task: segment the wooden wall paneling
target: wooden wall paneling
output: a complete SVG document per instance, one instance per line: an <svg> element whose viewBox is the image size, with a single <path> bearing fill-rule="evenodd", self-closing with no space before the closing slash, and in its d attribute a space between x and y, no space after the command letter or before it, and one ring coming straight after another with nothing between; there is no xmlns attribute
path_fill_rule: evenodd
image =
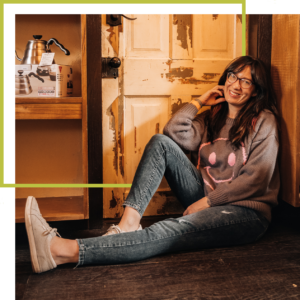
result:
<svg viewBox="0 0 300 300"><path fill-rule="evenodd" d="M272 24L272 48L271 69L273 81L278 100L278 107L281 118L280 163L281 185L281 198L295 207L300 206L299 194L300 178L300 106L299 102L300 88L299 82L300 78L300 63L299 65L300 56L299 51L300 41L299 37L300 19L300 15L273 15Z"/></svg>
<svg viewBox="0 0 300 300"><path fill-rule="evenodd" d="M237 57L242 55L242 15L240 14L238 14L233 16L234 21L234 30L235 34L234 45L235 45L234 52L234 56Z"/></svg>
<svg viewBox="0 0 300 300"><path fill-rule="evenodd" d="M86 39L87 67L87 104L88 126L88 159L89 163L88 174L88 183L103 183L103 170L102 131L102 82L101 69L102 65L101 56L101 15L87 15L86 19L87 35ZM96 228L102 224L103 206L103 196L101 188L89 188L89 228Z"/></svg>
<svg viewBox="0 0 300 300"><path fill-rule="evenodd" d="M81 77L82 89L81 87L82 95L82 150L83 172L83 183L88 183L88 144L87 109L87 51L86 42L87 38L86 33L86 15L81 15L81 53L82 57L81 64ZM88 189L84 187L83 192L84 195L83 200L84 218L89 218L89 204Z"/></svg>
<svg viewBox="0 0 300 300"><path fill-rule="evenodd" d="M272 15L248 15L248 26L247 24L248 31L247 36L248 34L248 54L254 57L260 58L264 62L268 68L270 68L271 62L272 40Z"/></svg>
<svg viewBox="0 0 300 300"><path fill-rule="evenodd" d="M269 69L270 69L271 65L272 37L272 15L259 15L258 18L258 42L257 57L262 60Z"/></svg>
<svg viewBox="0 0 300 300"><path fill-rule="evenodd" d="M249 45L250 29L250 15L246 15L246 55L249 55Z"/></svg>
<svg viewBox="0 0 300 300"><path fill-rule="evenodd" d="M257 57L258 41L258 20L259 16L257 15L247 15L249 20L248 23L247 27L248 29L248 53L250 56Z"/></svg>

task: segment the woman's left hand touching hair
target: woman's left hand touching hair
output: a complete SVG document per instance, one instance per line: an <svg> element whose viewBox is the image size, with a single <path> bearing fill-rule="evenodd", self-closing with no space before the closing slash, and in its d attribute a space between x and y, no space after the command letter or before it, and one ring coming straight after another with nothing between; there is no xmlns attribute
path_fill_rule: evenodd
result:
<svg viewBox="0 0 300 300"><path fill-rule="evenodd" d="M197 201L192 204L184 211L183 216L184 216L200 211L210 207L210 205L208 203L208 199L207 197L203 197L203 198Z"/></svg>

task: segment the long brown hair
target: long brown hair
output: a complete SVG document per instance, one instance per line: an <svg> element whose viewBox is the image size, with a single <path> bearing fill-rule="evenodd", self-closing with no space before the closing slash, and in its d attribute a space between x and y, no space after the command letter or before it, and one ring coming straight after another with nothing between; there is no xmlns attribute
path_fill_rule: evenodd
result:
<svg viewBox="0 0 300 300"><path fill-rule="evenodd" d="M242 56L235 59L227 66L219 80L219 85L225 85L228 73L231 72L236 74L242 71L246 66L250 66L252 79L255 87L256 96L251 97L242 108L237 115L229 132L229 139L237 148L243 142L250 132L250 130L254 130L257 119L261 111L266 109L272 112L275 116L278 124L278 115L276 107L276 95L272 83L270 74L263 62L257 58L254 58L250 56ZM214 106L212 106L210 111L206 112L205 121L207 128L207 135L208 141L212 142L218 135L220 131L225 124L228 113L228 104L226 101Z"/></svg>

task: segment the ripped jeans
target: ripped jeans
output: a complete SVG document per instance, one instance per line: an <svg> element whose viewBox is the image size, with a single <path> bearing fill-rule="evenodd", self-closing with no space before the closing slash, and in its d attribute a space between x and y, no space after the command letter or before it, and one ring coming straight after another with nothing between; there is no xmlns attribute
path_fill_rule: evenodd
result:
<svg viewBox="0 0 300 300"><path fill-rule="evenodd" d="M224 247L254 242L264 234L268 227L269 223L266 218L254 210L238 206L227 205L213 207L185 216L177 218L171 218L158 222L143 230L99 237L77 240L79 247L79 260L78 265L91 264L116 264L137 261L165 253L181 251L193 251L205 248ZM164 175L177 198L185 208L205 196L203 190L203 181L200 173L174 141L163 135L158 134L152 137L146 147L134 178L130 192L124 204L137 210L142 217L149 202L156 191Z"/></svg>

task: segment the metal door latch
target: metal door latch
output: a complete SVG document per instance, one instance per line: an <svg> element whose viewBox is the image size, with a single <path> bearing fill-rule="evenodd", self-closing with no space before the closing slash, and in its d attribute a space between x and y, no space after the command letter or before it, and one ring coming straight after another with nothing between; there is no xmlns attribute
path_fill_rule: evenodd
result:
<svg viewBox="0 0 300 300"><path fill-rule="evenodd" d="M119 74L118 73L118 68L119 68L121 64L121 60L117 57L112 57L114 58L107 57L109 58L102 58L102 78L117 78Z"/></svg>
<svg viewBox="0 0 300 300"><path fill-rule="evenodd" d="M108 15L107 13L106 18L106 24L109 24L111 26L117 26L122 24L122 18L121 18L122 16L127 19L130 20L135 20L138 18L130 18L122 14L120 15Z"/></svg>

